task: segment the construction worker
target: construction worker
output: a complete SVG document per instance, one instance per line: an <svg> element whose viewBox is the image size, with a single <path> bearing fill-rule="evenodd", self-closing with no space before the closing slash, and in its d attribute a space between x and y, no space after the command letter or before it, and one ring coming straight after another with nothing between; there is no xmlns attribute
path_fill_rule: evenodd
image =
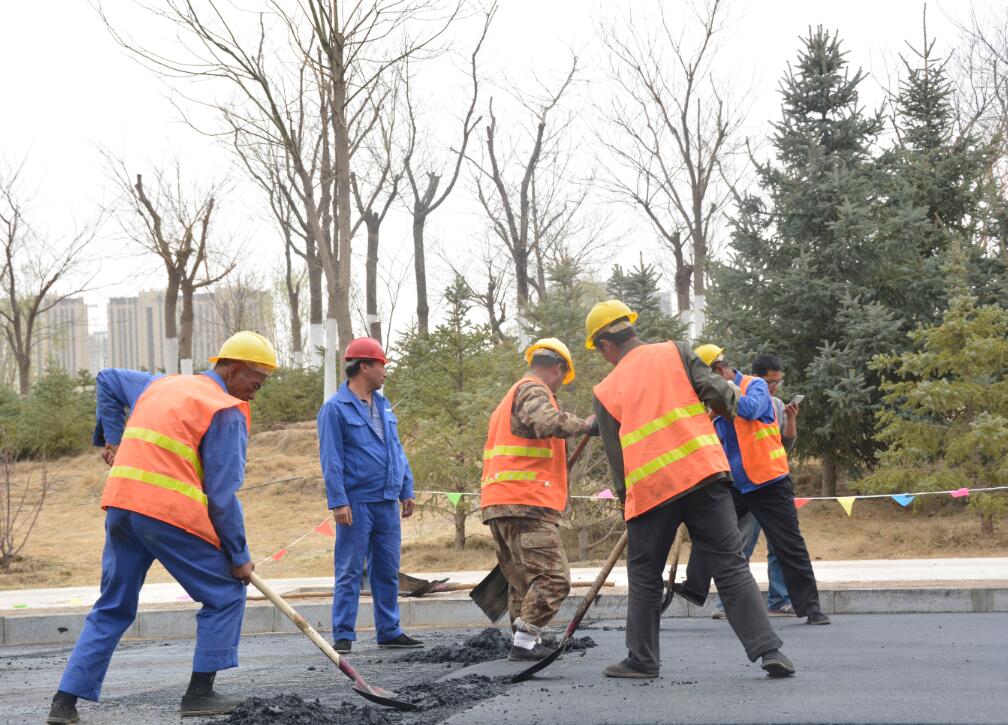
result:
<svg viewBox="0 0 1008 725"><path fill-rule="evenodd" d="M553 619L570 590L569 566L559 534L560 515L567 503L566 438L590 432L595 416L583 420L561 410L555 396L562 386L575 380L575 367L567 345L555 338L542 338L524 352L529 371L511 387L490 417L481 484L482 521L490 527L500 568L508 582L510 615L514 636L509 661L539 660L550 652L542 642L542 629Z"/></svg>
<svg viewBox="0 0 1008 725"><path fill-rule="evenodd" d="M821 611L817 586L807 547L800 531L786 452L781 436L780 421L773 404L768 378L777 387L782 377L780 360L775 357L767 363L767 378L743 375L725 362L722 348L708 344L696 348L696 354L716 374L738 386L742 393L738 400L737 413L732 422L721 416L714 418L714 426L730 465L734 484L731 492L737 519L751 512L765 533L769 545L776 552L795 614L806 619L808 624L825 625L830 623L830 617ZM694 549L691 553L686 579L676 591L689 600L703 603L709 591L711 575L710 564L705 552ZM769 368L776 368L771 377Z"/></svg>
<svg viewBox="0 0 1008 725"><path fill-rule="evenodd" d="M378 646L385 648L419 648L424 644L402 632L398 602L401 541L400 512L403 519L414 513L413 476L398 435L398 422L387 399L378 392L385 382L387 358L380 344L370 337L352 340L343 355L347 380L321 408L317 419L321 462L328 502L336 524L334 559L335 578L332 610L334 649L348 654L356 637L355 629L363 571L366 563L371 589Z"/></svg>
<svg viewBox="0 0 1008 725"><path fill-rule="evenodd" d="M617 495L623 503L628 537L627 562L629 591L626 638L629 656L605 669L609 677L655 678L659 671L659 620L663 586L662 571L680 522L687 526L694 548L704 551L729 619L751 662L762 658L762 668L773 678L794 674L794 666L780 650L781 640L772 629L758 587L741 552L742 545L730 493L729 465L704 405L725 416L734 416L738 395L734 385L717 376L683 342L642 343L632 326L638 315L617 299L596 304L586 318L586 348L597 350L614 368L594 389L597 419Z"/></svg>
<svg viewBox="0 0 1008 725"><path fill-rule="evenodd" d="M215 366L202 374L162 376L122 369L106 369L97 374L97 422L93 442L104 447L102 458L111 466L100 505L106 510L106 537L102 561L101 594L87 618L62 677L47 722L54 725L78 721L77 698L97 701L111 657L120 639L135 619L140 591L149 567L157 559L202 608L196 616L196 644L190 683L181 701L181 716L197 716L230 713L242 700L218 694L213 688L216 671L239 666L237 652L248 581L253 568L246 540L242 508L235 495L243 482L250 421L249 403L278 362L271 342L254 332L242 331L227 339L211 362Z"/></svg>

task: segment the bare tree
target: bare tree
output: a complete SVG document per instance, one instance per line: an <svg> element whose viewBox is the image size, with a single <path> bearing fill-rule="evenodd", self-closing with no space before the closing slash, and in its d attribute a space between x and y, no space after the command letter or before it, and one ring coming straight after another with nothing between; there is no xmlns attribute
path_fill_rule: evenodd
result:
<svg viewBox="0 0 1008 725"><path fill-rule="evenodd" d="M50 485L44 461L38 468L37 477L30 471L26 472L23 484L18 485L15 479L15 462L9 453L0 450L0 570L6 571L18 559L18 555L27 542L36 524Z"/></svg>
<svg viewBox="0 0 1008 725"><path fill-rule="evenodd" d="M24 163L13 169L0 169L0 285L2 289L0 304L0 330L3 334L7 348L16 365L19 390L22 395L27 394L30 386L33 352L44 334L40 324L47 312L64 300L83 292L90 280L82 282L77 278L83 269L89 247L97 233L102 219L78 229L65 243L51 243L28 222L25 198L31 195L23 188L22 175Z"/></svg>
<svg viewBox="0 0 1008 725"><path fill-rule="evenodd" d="M240 330L252 330L271 337L272 318L272 296L266 288L265 277L257 269L236 269L212 289L212 302L224 327L225 336L229 336Z"/></svg>
<svg viewBox="0 0 1008 725"><path fill-rule="evenodd" d="M182 373L192 374L193 298L196 290L215 284L227 276L235 266L234 260L225 261L215 272L210 272L210 263L215 254L209 242L210 225L221 185L216 183L210 185L206 190L188 193L189 183L183 180L180 163L176 162L170 175L159 169L153 172L154 187L152 191L145 188L142 174L131 177L124 164L106 153L108 164L129 202L129 213L119 221L127 235L143 249L158 256L164 268L166 276L164 315L164 362L166 373L177 373L181 359Z"/></svg>
<svg viewBox="0 0 1008 725"><path fill-rule="evenodd" d="M681 20L668 18L666 5L658 4L660 22L637 23L629 10L619 30L607 29L604 36L610 59L610 74L615 91L605 109L610 128L598 137L626 173L613 176L609 183L614 192L642 210L676 258L675 282L679 309L685 323L692 321L694 338L701 336L705 323L706 265L716 222L731 199L730 183L721 183L725 162L741 148L736 138L743 119L742 110L727 97L724 84L713 75L712 64L718 51L724 3L720 0L696 1L687 7L700 36L693 45L684 40ZM693 305L689 301L689 285L692 277Z"/></svg>
<svg viewBox="0 0 1008 725"><path fill-rule="evenodd" d="M570 123L569 119L550 126L547 121L570 86L576 74L578 61L574 56L569 72L555 91L546 90L542 99L521 100L522 106L533 115L532 146L521 160L517 160L517 152L503 156L498 133L498 121L491 98L488 109L490 121L485 130L485 161L478 165L477 184L478 198L489 218L494 232L508 251L513 261L520 334L524 335L524 316L528 306L530 289L538 284L535 277L529 278L530 264L538 247L536 235L546 236L551 233L551 226L564 217L564 212L545 208L542 197L537 197L535 179L545 158L551 164L555 157L557 141L566 131ZM514 158L520 173L517 182L512 182L505 163ZM545 271L541 285L545 287Z"/></svg>
<svg viewBox="0 0 1008 725"><path fill-rule="evenodd" d="M483 269L483 280L481 285L475 287L472 275L463 273L459 266L450 261L449 265L457 278L463 280L466 287L469 300L475 303L486 313L493 338L495 343L503 343L507 338L503 326L507 318L507 300L513 279L510 273L510 266L502 256L499 245L488 243L484 248L481 261Z"/></svg>
<svg viewBox="0 0 1008 725"><path fill-rule="evenodd" d="M441 186L445 172L428 158L418 159L418 141L420 134L411 89L411 80L408 68L405 74L405 92L409 130L409 141L404 163L410 194L405 201L410 205L412 216L412 232L414 247L414 271L417 294L417 330L425 337L429 332L429 310L426 269L425 226L430 215L445 202L457 182L471 134L482 118L473 118L478 98L477 58L496 10L495 3L487 13L481 35L470 57L470 74L472 85L471 99L466 113L462 120L458 147L451 150L452 160L446 185Z"/></svg>

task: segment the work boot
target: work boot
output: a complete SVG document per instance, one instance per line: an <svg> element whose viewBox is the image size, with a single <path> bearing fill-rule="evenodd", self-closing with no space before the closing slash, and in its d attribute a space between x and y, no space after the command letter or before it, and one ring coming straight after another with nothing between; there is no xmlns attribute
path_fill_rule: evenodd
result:
<svg viewBox="0 0 1008 725"><path fill-rule="evenodd" d="M604 675L608 677L619 678L652 679L658 677L658 672L649 673L638 669L634 667L629 663L628 659L621 660L621 662L607 666L604 671Z"/></svg>
<svg viewBox="0 0 1008 725"><path fill-rule="evenodd" d="M217 715L231 713L244 699L222 695L213 690L213 684L217 672L206 673L193 671L188 689L181 699L180 715L184 717Z"/></svg>
<svg viewBox="0 0 1008 725"><path fill-rule="evenodd" d="M424 646L423 642L413 638L404 633L393 639L383 642L379 641L378 646L382 648L406 649L415 648L421 648Z"/></svg>
<svg viewBox="0 0 1008 725"><path fill-rule="evenodd" d="M795 668L792 662L779 650L775 649L763 654L761 665L762 669L767 672L768 676L774 678L787 677L795 674Z"/></svg>
<svg viewBox="0 0 1008 725"><path fill-rule="evenodd" d="M72 695L61 691L57 691L53 698L51 708L46 723L49 725L65 725L71 723L75 723L79 721L79 716L76 707L77 696Z"/></svg>
<svg viewBox="0 0 1008 725"><path fill-rule="evenodd" d="M810 625L827 625L831 624L831 618L820 610L814 610L808 615L806 623Z"/></svg>
<svg viewBox="0 0 1008 725"><path fill-rule="evenodd" d="M537 662L552 653L553 648L548 647L541 643L537 643L530 649L516 645L512 645L508 657L508 661L528 661Z"/></svg>
<svg viewBox="0 0 1008 725"><path fill-rule="evenodd" d="M700 596L685 589L684 583L674 583L671 588L675 594L695 605L701 607L705 606L706 602L706 597L701 598Z"/></svg>
<svg viewBox="0 0 1008 725"><path fill-rule="evenodd" d="M352 645L352 641L344 638L345 639L336 639L333 643L333 647L336 652L340 654L347 654L351 652Z"/></svg>
<svg viewBox="0 0 1008 725"><path fill-rule="evenodd" d="M785 603L777 607L768 608L767 613L769 617L793 617L797 615L791 603Z"/></svg>

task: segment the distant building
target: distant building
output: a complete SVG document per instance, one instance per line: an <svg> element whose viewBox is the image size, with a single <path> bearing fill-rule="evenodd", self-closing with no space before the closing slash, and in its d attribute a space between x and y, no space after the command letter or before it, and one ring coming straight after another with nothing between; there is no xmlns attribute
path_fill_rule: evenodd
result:
<svg viewBox="0 0 1008 725"><path fill-rule="evenodd" d="M72 375L89 367L87 307L83 298L64 298L37 317L33 335L35 340L32 364L36 375L53 366L63 370Z"/></svg>
<svg viewBox="0 0 1008 725"><path fill-rule="evenodd" d="M89 362L88 369L92 375L96 375L100 370L110 367L108 345L108 333L104 331L89 334L88 339L88 356Z"/></svg>
<svg viewBox="0 0 1008 725"><path fill-rule="evenodd" d="M108 323L107 338L108 366L113 367L135 369L140 369L140 356L138 344L139 334L138 305L136 297L117 297L109 299L108 308Z"/></svg>

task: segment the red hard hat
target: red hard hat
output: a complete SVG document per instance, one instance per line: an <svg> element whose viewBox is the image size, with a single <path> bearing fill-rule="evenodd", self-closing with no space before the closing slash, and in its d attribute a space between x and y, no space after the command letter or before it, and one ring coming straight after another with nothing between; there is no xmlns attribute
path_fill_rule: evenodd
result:
<svg viewBox="0 0 1008 725"><path fill-rule="evenodd" d="M353 339L347 347L343 356L343 360L377 360L384 364L388 362L381 346L374 338L366 337Z"/></svg>

